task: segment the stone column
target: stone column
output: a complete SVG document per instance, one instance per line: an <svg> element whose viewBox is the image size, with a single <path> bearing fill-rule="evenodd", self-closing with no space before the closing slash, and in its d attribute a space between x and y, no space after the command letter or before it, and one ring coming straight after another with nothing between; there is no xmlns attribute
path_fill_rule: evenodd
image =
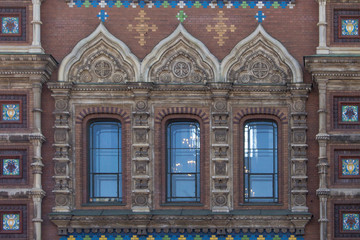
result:
<svg viewBox="0 0 360 240"><path fill-rule="evenodd" d="M213 102L211 128L211 144L212 148L211 157L211 167L210 165L211 173L211 207L213 212L229 212L232 208L232 195L231 188L232 184L231 173L232 175L229 153L230 155L229 143L230 139L229 130L229 115L227 103L228 95L228 90L220 90L213 86L212 93Z"/></svg>
<svg viewBox="0 0 360 240"><path fill-rule="evenodd" d="M69 122L70 115L69 108L69 102L70 92L72 87L72 83L48 83L48 87L52 90L52 96L55 100L55 111L52 113L55 115L54 134L54 141L55 155L53 159L55 163L54 172L55 187L53 191L55 194L55 207L53 207L53 212L70 212L74 201L72 194L73 194L73 189L71 175L70 176L71 168L71 161L69 153L70 151L69 133L70 129Z"/></svg>
<svg viewBox="0 0 360 240"><path fill-rule="evenodd" d="M327 240L327 225L328 221L327 214L327 203L330 193L327 184L327 172L329 167L329 163L327 157L327 142L329 138L326 127L327 123L326 96L327 98L326 91L328 79L316 79L318 84L319 92L319 132L316 136L316 138L319 143L319 161L317 166L319 175L319 189L317 189L317 194L319 198L320 202L320 217L318 221L320 222L320 240Z"/></svg>
<svg viewBox="0 0 360 240"><path fill-rule="evenodd" d="M132 128L132 174L131 178L132 192L132 212L150 212L152 201L150 188L153 184L151 161L152 156L149 154L150 146L154 146L151 142L149 120L150 113L148 111L148 89L133 89L135 106L132 113L133 117Z"/></svg>
<svg viewBox="0 0 360 240"><path fill-rule="evenodd" d="M306 84L293 84L291 88L292 109L291 112L291 208L293 212L308 212L308 208L306 202L306 196L308 192L307 185L307 153L307 148L308 148L306 136L307 126L307 113L305 108L309 90L310 90L310 85Z"/></svg>
<svg viewBox="0 0 360 240"><path fill-rule="evenodd" d="M319 4L319 20L318 24L319 28L319 45L317 48L317 54L329 54L329 50L326 43L327 37L326 29L327 25L326 18L326 1L328 0L317 0Z"/></svg>
<svg viewBox="0 0 360 240"><path fill-rule="evenodd" d="M32 20L33 27L33 39L31 49L30 47L29 52L34 53L44 53L44 51L41 45L41 24L42 26L40 11L41 2L44 0L32 0L33 6L33 22Z"/></svg>

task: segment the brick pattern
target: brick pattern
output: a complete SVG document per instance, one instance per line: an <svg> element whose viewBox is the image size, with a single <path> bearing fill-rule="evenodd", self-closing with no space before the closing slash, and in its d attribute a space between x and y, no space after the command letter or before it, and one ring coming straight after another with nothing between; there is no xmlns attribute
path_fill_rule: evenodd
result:
<svg viewBox="0 0 360 240"><path fill-rule="evenodd" d="M234 124L238 124L244 116L249 115L260 115L266 114L275 116L279 117L279 118L283 124L287 124L288 122L287 118L285 114L285 113L278 109L274 108L263 107L263 108L258 107L260 108L253 107L255 108L247 108L242 110L235 115L234 120Z"/></svg>
<svg viewBox="0 0 360 240"><path fill-rule="evenodd" d="M83 109L76 118L76 124L82 124L85 117L92 114L117 114L121 116L123 119L125 124L126 123L130 123L130 118L129 114L125 111L119 108L113 107L88 107L90 108Z"/></svg>
<svg viewBox="0 0 360 240"><path fill-rule="evenodd" d="M172 114L193 114L202 118L204 124L209 124L210 120L208 115L200 109L192 107L170 107L172 108L168 108L161 110L163 111L158 112L156 116L155 117L155 123L157 124L161 124L162 119L166 116Z"/></svg>

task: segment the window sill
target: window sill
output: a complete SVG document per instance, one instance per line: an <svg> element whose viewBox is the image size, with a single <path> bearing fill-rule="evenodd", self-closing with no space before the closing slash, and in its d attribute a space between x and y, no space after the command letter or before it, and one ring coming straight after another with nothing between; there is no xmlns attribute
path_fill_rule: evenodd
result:
<svg viewBox="0 0 360 240"><path fill-rule="evenodd" d="M84 207L99 206L123 206L127 205L125 203L115 202L99 202L97 203L85 203L80 206Z"/></svg>
<svg viewBox="0 0 360 240"><path fill-rule="evenodd" d="M272 203L268 202L270 203L264 202L257 202L255 203L241 203L237 205L242 206L283 206L283 204L281 203Z"/></svg>
<svg viewBox="0 0 360 240"><path fill-rule="evenodd" d="M191 206L199 206L201 207L205 205L201 203L199 203L193 202L195 203L189 202L177 202L175 203L164 203L160 204L161 207L172 206L186 206L184 207Z"/></svg>

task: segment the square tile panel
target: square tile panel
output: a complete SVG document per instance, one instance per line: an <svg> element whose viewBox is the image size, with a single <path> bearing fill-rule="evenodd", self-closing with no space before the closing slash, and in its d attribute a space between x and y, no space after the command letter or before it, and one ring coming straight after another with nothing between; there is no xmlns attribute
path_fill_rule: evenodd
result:
<svg viewBox="0 0 360 240"><path fill-rule="evenodd" d="M342 175L345 176L358 176L359 174L359 159L357 158L343 158L342 160L341 158L342 168Z"/></svg>
<svg viewBox="0 0 360 240"><path fill-rule="evenodd" d="M20 229L20 214L12 213L4 213L2 218L3 222L2 226L2 230L7 231L19 231Z"/></svg>
<svg viewBox="0 0 360 240"><path fill-rule="evenodd" d="M2 172L4 176L20 176L20 159L3 159L3 168Z"/></svg>
<svg viewBox="0 0 360 240"><path fill-rule="evenodd" d="M2 121L20 121L20 104L2 104Z"/></svg>
<svg viewBox="0 0 360 240"><path fill-rule="evenodd" d="M359 30L358 32L359 23L359 19L355 18L350 18L348 19L341 19L341 36L359 36Z"/></svg>
<svg viewBox="0 0 360 240"><path fill-rule="evenodd" d="M2 34L18 34L20 33L19 22L19 17L2 17L1 21L2 29Z"/></svg>
<svg viewBox="0 0 360 240"><path fill-rule="evenodd" d="M359 120L358 116L359 106L357 105L342 105L341 108L341 121L344 122L358 122Z"/></svg>
<svg viewBox="0 0 360 240"><path fill-rule="evenodd" d="M343 213L342 216L342 220L343 224L342 227L343 231L358 231L360 230L359 223L359 214L357 213Z"/></svg>

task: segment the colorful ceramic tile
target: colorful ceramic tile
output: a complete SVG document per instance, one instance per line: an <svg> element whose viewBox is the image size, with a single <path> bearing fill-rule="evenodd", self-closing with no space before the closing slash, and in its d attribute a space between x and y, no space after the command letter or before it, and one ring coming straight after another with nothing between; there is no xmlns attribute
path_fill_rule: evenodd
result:
<svg viewBox="0 0 360 240"><path fill-rule="evenodd" d="M345 176L354 176L359 175L359 159L342 159L342 175Z"/></svg>
<svg viewBox="0 0 360 240"><path fill-rule="evenodd" d="M2 17L2 34L18 34L20 33L19 26L19 17Z"/></svg>
<svg viewBox="0 0 360 240"><path fill-rule="evenodd" d="M20 160L18 159L3 159L3 175L6 176L19 176L20 174Z"/></svg>
<svg viewBox="0 0 360 240"><path fill-rule="evenodd" d="M360 108L356 105L342 105L341 112L342 110L342 122L358 122L358 108Z"/></svg>
<svg viewBox="0 0 360 240"><path fill-rule="evenodd" d="M3 214L3 223L2 230L11 231L15 231L20 230L20 214L16 214L12 213L10 214Z"/></svg>
<svg viewBox="0 0 360 240"><path fill-rule="evenodd" d="M2 109L2 120L5 121L19 121L20 119L20 105L18 104L3 104Z"/></svg>
<svg viewBox="0 0 360 240"><path fill-rule="evenodd" d="M359 223L359 214L353 213L343 213L343 217L342 215L343 221L343 230L346 231L356 231L360 230Z"/></svg>
<svg viewBox="0 0 360 240"><path fill-rule="evenodd" d="M359 23L359 19L342 19L341 22L341 28L342 30L341 35L344 36L359 36L359 30L358 32Z"/></svg>

